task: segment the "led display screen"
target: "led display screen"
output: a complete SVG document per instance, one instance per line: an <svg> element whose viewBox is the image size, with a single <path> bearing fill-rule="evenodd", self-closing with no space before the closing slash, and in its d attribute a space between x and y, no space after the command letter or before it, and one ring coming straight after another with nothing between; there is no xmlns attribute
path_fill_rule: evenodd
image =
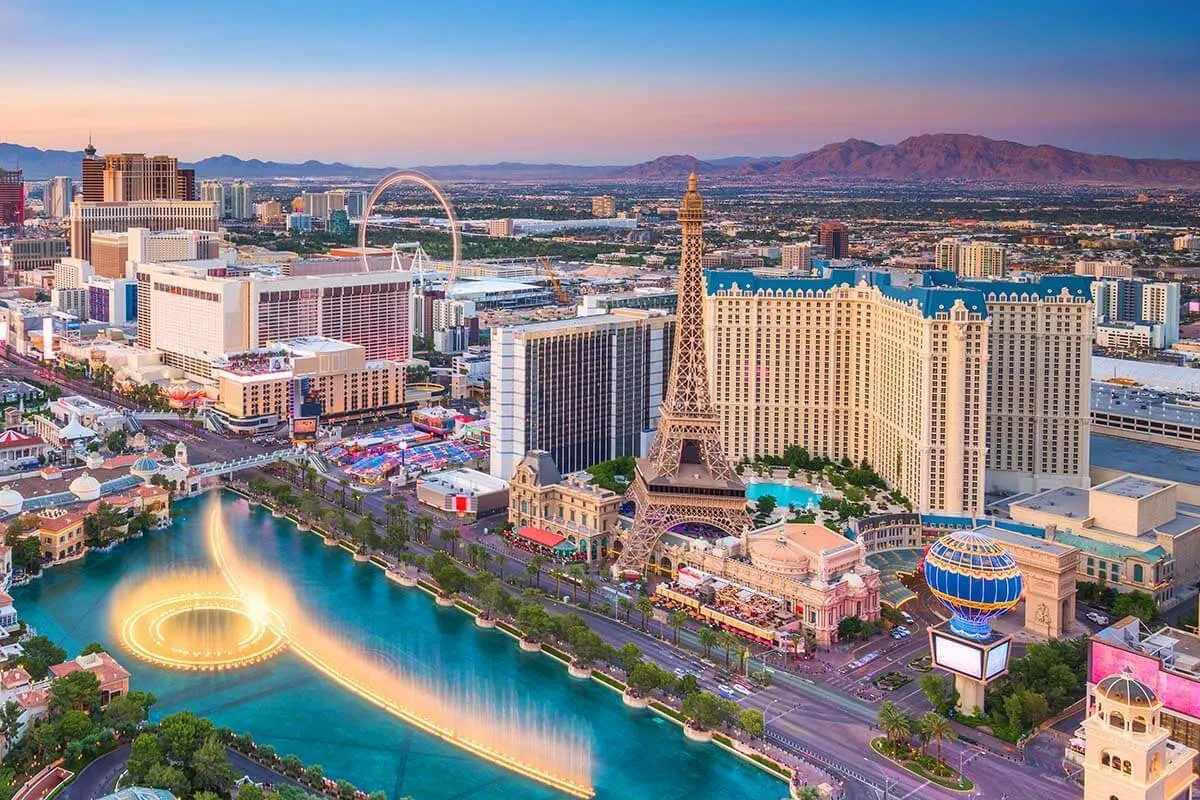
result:
<svg viewBox="0 0 1200 800"><path fill-rule="evenodd" d="M990 679L1003 672L1007 666L1009 654L1010 642L1006 641L998 645L988 652L986 661L985 678Z"/></svg>
<svg viewBox="0 0 1200 800"><path fill-rule="evenodd" d="M983 674L983 658L982 651L958 641L935 634L933 638L934 646L934 662L939 667L977 679L981 679Z"/></svg>

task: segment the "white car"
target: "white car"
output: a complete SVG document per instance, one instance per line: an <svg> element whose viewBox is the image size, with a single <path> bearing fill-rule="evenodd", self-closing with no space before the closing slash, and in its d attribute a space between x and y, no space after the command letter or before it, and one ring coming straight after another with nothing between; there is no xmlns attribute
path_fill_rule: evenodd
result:
<svg viewBox="0 0 1200 800"><path fill-rule="evenodd" d="M675 668L673 671L676 677L682 679L687 673L681 668Z"/></svg>
<svg viewBox="0 0 1200 800"><path fill-rule="evenodd" d="M718 693L725 697L730 698L735 697L734 692L732 688L726 684L722 683L717 685Z"/></svg>
<svg viewBox="0 0 1200 800"><path fill-rule="evenodd" d="M753 691L749 688L739 683L735 683L732 688L739 693L745 696L751 696Z"/></svg>
<svg viewBox="0 0 1200 800"><path fill-rule="evenodd" d="M1107 625L1110 619L1106 616L1097 612L1089 612L1086 616L1086 618L1098 625Z"/></svg>

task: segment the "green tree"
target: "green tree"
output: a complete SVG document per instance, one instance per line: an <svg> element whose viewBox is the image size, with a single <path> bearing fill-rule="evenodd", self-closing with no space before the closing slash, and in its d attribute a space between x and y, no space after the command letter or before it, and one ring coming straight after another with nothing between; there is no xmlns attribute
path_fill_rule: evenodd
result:
<svg viewBox="0 0 1200 800"><path fill-rule="evenodd" d="M64 742L83 739L93 730L94 724L88 714L81 710L75 709L70 709L61 714L56 723L60 739Z"/></svg>
<svg viewBox="0 0 1200 800"><path fill-rule="evenodd" d="M921 719L921 726L931 740L936 742L936 759L941 762L941 746L943 741L953 741L957 736L955 729L948 719L940 714L932 711L925 713Z"/></svg>
<svg viewBox="0 0 1200 800"><path fill-rule="evenodd" d="M21 718L24 709L14 700L8 700L0 709L0 733L6 742L15 743L19 736L22 725Z"/></svg>
<svg viewBox="0 0 1200 800"><path fill-rule="evenodd" d="M160 747L158 738L151 733L142 733L134 739L126 766L131 781L136 784L145 784L152 768L164 762L164 757Z"/></svg>
<svg viewBox="0 0 1200 800"><path fill-rule="evenodd" d="M1159 616L1159 611L1157 603L1151 595L1145 592L1135 591L1119 594L1113 602L1112 607L1112 613L1115 618L1123 618L1130 615L1136 617L1148 626L1152 627L1157 623Z"/></svg>
<svg viewBox="0 0 1200 800"><path fill-rule="evenodd" d="M455 556L457 555L457 543L461 538L461 533L456 529L447 527L442 529L439 533L439 538L443 543L448 551Z"/></svg>
<svg viewBox="0 0 1200 800"><path fill-rule="evenodd" d="M34 680L43 680L49 672L49 666L61 663L66 659L66 651L52 642L47 637L41 635L33 637L23 644L24 653L20 659L21 663Z"/></svg>
<svg viewBox="0 0 1200 800"><path fill-rule="evenodd" d="M795 796L796 800L821 800L821 794L817 787L809 786L801 786L796 789Z"/></svg>
<svg viewBox="0 0 1200 800"><path fill-rule="evenodd" d="M946 677L934 674L926 674L920 678L919 685L926 698L934 710L940 715L946 715L957 705L959 698L958 693L954 686L953 681Z"/></svg>
<svg viewBox="0 0 1200 800"><path fill-rule="evenodd" d="M838 636L840 640L845 640L858 638L862 634L863 626L863 620L857 616L848 616L840 620L837 627Z"/></svg>
<svg viewBox="0 0 1200 800"><path fill-rule="evenodd" d="M654 607L653 603L649 597L643 596L637 600L635 606L641 617L641 628L643 631L647 630L648 620L653 613Z"/></svg>
<svg viewBox="0 0 1200 800"><path fill-rule="evenodd" d="M227 796L234 779L234 775L225 746L214 733L210 733L191 759L192 784L198 789L209 790L221 796Z"/></svg>
<svg viewBox="0 0 1200 800"><path fill-rule="evenodd" d="M660 669L654 664L643 661L637 663L629 672L627 678L627 684L637 695L644 696L660 686Z"/></svg>
<svg viewBox="0 0 1200 800"><path fill-rule="evenodd" d="M719 643L724 649L725 655L725 667L728 671L730 667L730 658L732 649L739 644L738 637L730 631L726 630L721 630L718 635Z"/></svg>
<svg viewBox="0 0 1200 800"><path fill-rule="evenodd" d="M103 724L121 733L131 732L140 723L147 719L149 708L157 701L153 693L135 691L112 699L104 710L102 717Z"/></svg>
<svg viewBox="0 0 1200 800"><path fill-rule="evenodd" d="M433 576L439 587L448 595L456 594L465 590L470 582L470 577L455 565L448 564L436 571Z"/></svg>
<svg viewBox="0 0 1200 800"><path fill-rule="evenodd" d="M162 749L172 763L190 763L192 757L207 740L214 727L211 721L197 716L189 711L180 711L165 717L159 724Z"/></svg>
<svg viewBox="0 0 1200 800"><path fill-rule="evenodd" d="M142 782L146 786L168 790L178 798L187 797L190 793L190 784L183 769L177 766L166 763L158 763L152 766Z"/></svg>
<svg viewBox="0 0 1200 800"><path fill-rule="evenodd" d="M898 748L902 745L906 745L908 739L912 733L912 719L894 703L890 701L884 701L880 706L877 712L877 722L880 728L885 734L894 748Z"/></svg>
<svg viewBox="0 0 1200 800"><path fill-rule="evenodd" d="M543 556L539 554L532 557L526 566L526 571L530 578L530 586L538 586L540 574L542 569L547 563L547 559Z"/></svg>
<svg viewBox="0 0 1200 800"><path fill-rule="evenodd" d="M591 605L591 601L592 595L598 585L596 580L590 576L584 576L581 581L581 586L585 592L589 606Z"/></svg>
<svg viewBox="0 0 1200 800"><path fill-rule="evenodd" d="M641 663L642 655L642 651L634 643L626 643L619 648L618 653L619 662L623 671L629 675L637 664Z"/></svg>
<svg viewBox="0 0 1200 800"><path fill-rule="evenodd" d="M698 639L699 643L703 649L705 659L709 658L712 647L716 646L719 642L719 637L716 631L709 627L705 626L700 628L698 635Z"/></svg>
<svg viewBox="0 0 1200 800"><path fill-rule="evenodd" d="M238 800L265 800L266 794L261 787L253 783L245 783L238 788ZM202 793L198 793L193 799L194 800ZM214 794L213 797L220 797Z"/></svg>
<svg viewBox="0 0 1200 800"><path fill-rule="evenodd" d="M669 618L669 623L673 632L673 642L675 646L679 646L680 629L685 626L689 618L688 613L681 611L674 611Z"/></svg>
<svg viewBox="0 0 1200 800"><path fill-rule="evenodd" d="M87 714L92 714L98 711L100 703L100 683L97 677L90 672L79 670L55 680L51 683L48 703L51 717L60 717L70 710L78 710Z"/></svg>
<svg viewBox="0 0 1200 800"><path fill-rule="evenodd" d="M695 727L703 729L711 728L720 724L722 720L722 711L719 700L715 695L706 691L702 691L685 696L681 705L681 711L684 717Z"/></svg>
<svg viewBox="0 0 1200 800"><path fill-rule="evenodd" d="M756 507L756 511L757 515L765 517L771 515L777 507L777 501L775 497L768 494L761 497L757 500Z"/></svg>
<svg viewBox="0 0 1200 800"><path fill-rule="evenodd" d="M763 713L760 709L745 708L740 711L738 726L753 738L757 738L762 736L765 730L765 725Z"/></svg>
<svg viewBox="0 0 1200 800"><path fill-rule="evenodd" d="M324 771L320 764L314 764L306 767L304 771L304 778L305 782L314 787L318 787L322 786L324 778Z"/></svg>

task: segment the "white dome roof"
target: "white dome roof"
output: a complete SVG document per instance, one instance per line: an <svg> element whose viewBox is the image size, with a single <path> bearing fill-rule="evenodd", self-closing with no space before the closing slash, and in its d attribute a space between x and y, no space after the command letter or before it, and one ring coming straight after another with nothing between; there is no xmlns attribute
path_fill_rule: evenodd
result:
<svg viewBox="0 0 1200 800"><path fill-rule="evenodd" d="M69 491L81 500L94 500L99 498L101 490L101 486L98 480L86 473L85 472L71 482L69 486Z"/></svg>
<svg viewBox="0 0 1200 800"><path fill-rule="evenodd" d="M19 512L22 508L24 498L18 491L11 489L6 489L0 490L0 511L9 514L14 514Z"/></svg>

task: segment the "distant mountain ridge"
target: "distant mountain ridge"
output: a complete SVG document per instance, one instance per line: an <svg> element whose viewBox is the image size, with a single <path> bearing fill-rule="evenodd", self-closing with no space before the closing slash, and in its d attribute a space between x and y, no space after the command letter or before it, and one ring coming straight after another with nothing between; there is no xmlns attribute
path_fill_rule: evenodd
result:
<svg viewBox="0 0 1200 800"><path fill-rule="evenodd" d="M973 181L1018 184L1114 184L1132 186L1200 186L1200 160L1140 159L1083 153L1049 145L1028 145L975 135L942 133L917 135L887 146L855 138L830 144L814 151L787 157L735 156L705 161L686 154L667 155L634 165L593 166L510 162L475 165L430 165L414 167L444 181L577 181L676 182L692 171L731 183L789 183L813 179L846 178L858 181L920 182ZM395 167L367 167L311 160L298 164L219 155L181 166L195 168L199 178L244 178L256 180L302 178L376 181ZM28 180L41 180L57 175L78 176L82 151L46 150L0 142L0 166L11 168L19 164Z"/></svg>

